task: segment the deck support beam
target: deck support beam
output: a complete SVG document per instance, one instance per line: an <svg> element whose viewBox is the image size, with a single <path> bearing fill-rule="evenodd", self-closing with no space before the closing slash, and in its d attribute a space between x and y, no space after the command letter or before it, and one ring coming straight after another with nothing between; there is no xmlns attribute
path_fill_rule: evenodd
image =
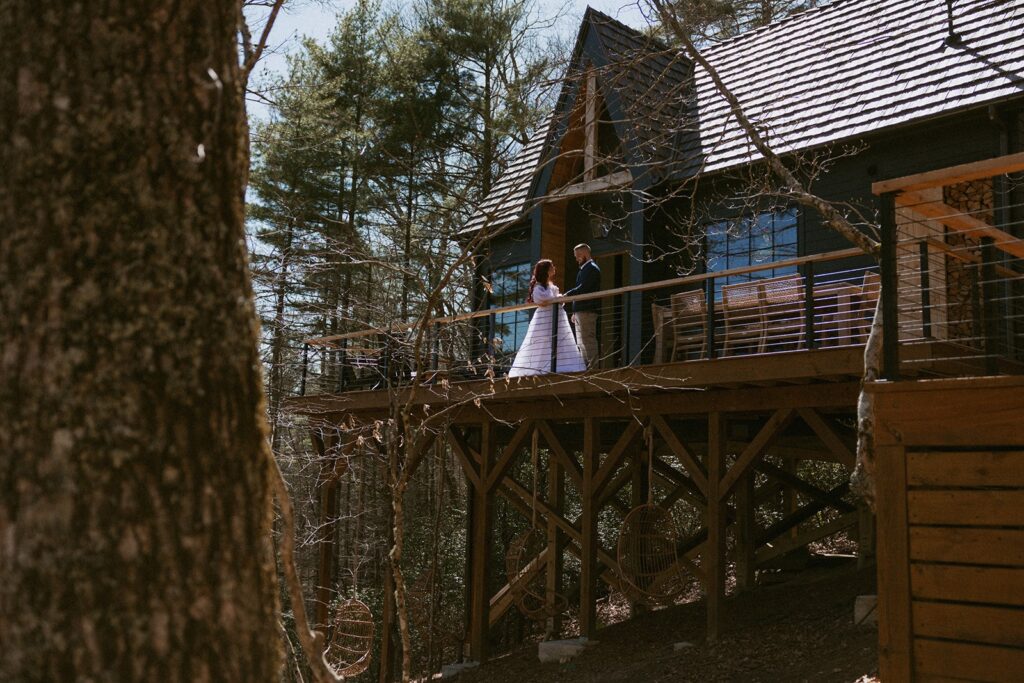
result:
<svg viewBox="0 0 1024 683"><path fill-rule="evenodd" d="M556 638L560 635L562 622L560 615L555 613L558 596L562 590L564 534L560 531L556 522L549 518L546 523L546 543L548 558L545 580L545 601L549 616L547 621L546 630L549 637ZM558 458L548 456L547 499L555 511L564 516L564 490L563 469Z"/></svg>
<svg viewBox="0 0 1024 683"><path fill-rule="evenodd" d="M755 584L755 569L756 531L754 493L755 483L753 473L747 473L741 478L736 490L736 523L735 566L737 591L747 591L753 589Z"/></svg>
<svg viewBox="0 0 1024 683"><path fill-rule="evenodd" d="M721 604L725 594L726 508L723 494L722 479L725 466L727 431L727 421L724 413L714 411L708 417L707 496L707 541L705 546L707 619L707 641L716 641L719 635L721 615Z"/></svg>
<svg viewBox="0 0 1024 683"><path fill-rule="evenodd" d="M583 486L581 528L581 564L579 616L581 637L592 638L597 630L596 615L596 603L598 547L597 528L598 513L595 487L599 461L600 435L599 431L600 423L596 418L588 417L583 419Z"/></svg>
<svg viewBox="0 0 1024 683"><path fill-rule="evenodd" d="M489 579L489 562L491 542L491 523L493 512L493 496L488 485L495 450L496 432L494 423L486 422L481 425L479 469L480 485L472 487L473 503L471 524L472 534L470 589L470 656L476 661L483 663L488 659L488 640L490 601L488 593Z"/></svg>

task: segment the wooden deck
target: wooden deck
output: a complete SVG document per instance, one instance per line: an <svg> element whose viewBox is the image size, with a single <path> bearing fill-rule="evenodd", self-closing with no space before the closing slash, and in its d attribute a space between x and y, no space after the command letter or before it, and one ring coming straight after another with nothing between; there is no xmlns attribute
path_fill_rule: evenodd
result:
<svg viewBox="0 0 1024 683"><path fill-rule="evenodd" d="M513 379L475 380L446 383L438 381L409 388L400 387L389 390L363 390L290 398L285 405L291 412L334 423L347 416L360 420L383 418L394 403L410 401L421 411L425 406L434 413L446 408L445 420L458 423L477 422L484 417L515 420L526 418L576 418L587 415L615 417L658 412L699 413L717 409L735 411L756 410L772 404L796 407L851 407L856 401L856 386L863 372L863 346L853 346L669 363L563 375L545 375ZM901 361L911 361L916 373L951 374L956 370L946 359L950 356L948 343L909 344L901 349Z"/></svg>

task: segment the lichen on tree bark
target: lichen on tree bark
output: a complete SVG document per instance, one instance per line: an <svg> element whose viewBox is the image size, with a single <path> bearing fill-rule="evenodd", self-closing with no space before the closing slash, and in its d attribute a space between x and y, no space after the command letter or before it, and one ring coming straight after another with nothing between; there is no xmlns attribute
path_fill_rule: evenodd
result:
<svg viewBox="0 0 1024 683"><path fill-rule="evenodd" d="M273 680L280 666L275 577L269 544L271 513L270 467L253 308L243 234L244 115L235 34L240 7L232 0L36 4L25 0L0 4L0 363L0 664L0 680Z"/></svg>

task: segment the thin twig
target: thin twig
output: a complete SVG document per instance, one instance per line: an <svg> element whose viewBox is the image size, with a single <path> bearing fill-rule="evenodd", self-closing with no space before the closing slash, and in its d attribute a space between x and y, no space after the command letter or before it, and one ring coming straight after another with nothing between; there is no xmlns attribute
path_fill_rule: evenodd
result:
<svg viewBox="0 0 1024 683"><path fill-rule="evenodd" d="M281 562L288 587L291 604L295 619L295 627L299 640L310 666L315 683L340 683L343 679L335 674L325 658L324 635L310 628L305 608L303 590L296 568L294 555L295 537L294 511L285 480L275 459L270 457L272 471L271 478L282 517Z"/></svg>

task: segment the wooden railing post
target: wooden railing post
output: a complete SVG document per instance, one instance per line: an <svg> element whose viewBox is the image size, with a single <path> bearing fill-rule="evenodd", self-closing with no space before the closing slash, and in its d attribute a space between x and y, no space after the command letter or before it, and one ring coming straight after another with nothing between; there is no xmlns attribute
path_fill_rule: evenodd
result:
<svg viewBox="0 0 1024 683"><path fill-rule="evenodd" d="M926 340L932 337L931 305L930 288L930 276L929 269L930 263L928 245L927 241L921 240L919 244L920 256L920 261L919 265L920 273L921 304L922 314L922 335Z"/></svg>
<svg viewBox="0 0 1024 683"><path fill-rule="evenodd" d="M814 289L815 271L813 262L808 262L805 267L805 324L806 348L812 349L817 347L817 342L815 324L815 294ZM840 322L838 319L838 303L837 306L837 328ZM838 340L838 344L842 344L843 340Z"/></svg>
<svg viewBox="0 0 1024 683"><path fill-rule="evenodd" d="M709 278L705 281L706 291L706 358L711 359L716 358L715 349L715 278Z"/></svg>
<svg viewBox="0 0 1024 683"><path fill-rule="evenodd" d="M553 373L557 372L558 340L559 314L562 308L561 304L551 304L551 335L550 372Z"/></svg>
<svg viewBox="0 0 1024 683"><path fill-rule="evenodd" d="M990 375L998 374L999 366L999 315L997 304L999 297L999 288L996 279L995 265L996 257L993 239L984 236L981 240L981 253L982 261L980 271L980 286L982 297L982 328L984 337L983 346L985 354L985 365L986 373Z"/></svg>
<svg viewBox="0 0 1024 683"><path fill-rule="evenodd" d="M879 195L881 239L880 249L881 271L882 324L883 330L882 348L883 364L882 375L885 380L897 380L899 376L899 334L898 311L898 265L896 253L897 239L897 232L895 202L895 193L887 192Z"/></svg>

